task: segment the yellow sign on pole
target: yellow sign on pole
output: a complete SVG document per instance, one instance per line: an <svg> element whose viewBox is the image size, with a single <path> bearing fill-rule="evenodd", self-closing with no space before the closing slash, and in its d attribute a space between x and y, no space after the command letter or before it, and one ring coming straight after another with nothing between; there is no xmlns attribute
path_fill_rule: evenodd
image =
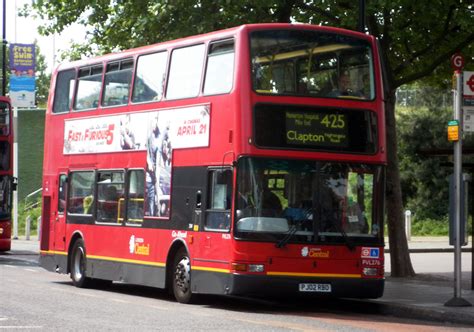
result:
<svg viewBox="0 0 474 332"><path fill-rule="evenodd" d="M449 121L448 126L448 141L452 142L456 142L459 141L459 122L456 120L452 120L454 121Z"/></svg>

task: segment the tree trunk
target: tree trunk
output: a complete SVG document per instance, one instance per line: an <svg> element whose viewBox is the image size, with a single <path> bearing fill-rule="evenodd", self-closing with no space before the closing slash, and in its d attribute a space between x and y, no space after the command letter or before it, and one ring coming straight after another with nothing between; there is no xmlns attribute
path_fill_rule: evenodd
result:
<svg viewBox="0 0 474 332"><path fill-rule="evenodd" d="M403 208L397 148L396 123L395 116L395 100L396 102L395 90L391 90L389 94L385 105L386 109L386 121L387 155L388 161L387 172L386 195L386 205L391 267L391 276L396 277L411 277L415 275L412 265L408 249L408 244L405 231L405 224Z"/></svg>

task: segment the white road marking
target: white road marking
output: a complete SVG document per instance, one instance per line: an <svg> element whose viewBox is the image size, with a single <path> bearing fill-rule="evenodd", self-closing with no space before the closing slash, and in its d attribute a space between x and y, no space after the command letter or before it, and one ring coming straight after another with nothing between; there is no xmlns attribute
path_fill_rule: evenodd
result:
<svg viewBox="0 0 474 332"><path fill-rule="evenodd" d="M41 329L44 327L42 326L0 326L0 329Z"/></svg>

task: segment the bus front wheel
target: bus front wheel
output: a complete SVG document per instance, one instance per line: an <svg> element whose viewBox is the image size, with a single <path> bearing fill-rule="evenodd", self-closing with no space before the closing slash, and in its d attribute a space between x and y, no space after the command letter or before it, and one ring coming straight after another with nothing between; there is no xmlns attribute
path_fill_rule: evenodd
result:
<svg viewBox="0 0 474 332"><path fill-rule="evenodd" d="M90 278L86 277L86 260L85 247L84 243L82 239L78 239L74 244L72 250L72 254L70 264L70 275L73 283L76 287L83 288L90 286L91 282Z"/></svg>
<svg viewBox="0 0 474 332"><path fill-rule="evenodd" d="M173 293L177 301L181 303L191 303L193 296L191 289L191 271L190 258L185 248L180 248L177 253L174 260L172 285Z"/></svg>

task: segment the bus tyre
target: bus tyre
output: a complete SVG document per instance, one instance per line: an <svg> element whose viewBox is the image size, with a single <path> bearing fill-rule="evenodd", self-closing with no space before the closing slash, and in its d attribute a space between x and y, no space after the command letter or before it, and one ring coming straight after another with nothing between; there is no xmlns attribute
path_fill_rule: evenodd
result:
<svg viewBox="0 0 474 332"><path fill-rule="evenodd" d="M91 286L91 279L86 276L86 259L85 248L84 243L82 239L78 239L74 244L72 251L70 273L71 278L75 286L81 288L85 288Z"/></svg>
<svg viewBox="0 0 474 332"><path fill-rule="evenodd" d="M180 248L175 256L173 267L172 285L173 293L177 301L181 303L191 303L193 296L191 289L191 270L190 259L188 254L185 248Z"/></svg>

